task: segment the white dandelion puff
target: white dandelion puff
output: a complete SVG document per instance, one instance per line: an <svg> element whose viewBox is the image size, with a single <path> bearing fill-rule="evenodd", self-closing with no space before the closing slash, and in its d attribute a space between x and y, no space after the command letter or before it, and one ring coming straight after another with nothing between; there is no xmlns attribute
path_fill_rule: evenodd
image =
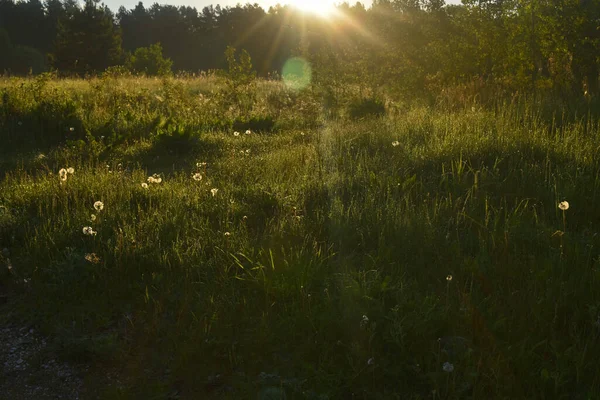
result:
<svg viewBox="0 0 600 400"><path fill-rule="evenodd" d="M83 234L87 236L94 236L98 233L91 228L93 227L88 226L83 228Z"/></svg>
<svg viewBox="0 0 600 400"><path fill-rule="evenodd" d="M68 169L67 167L67 173L70 174L74 174L75 171L73 167L69 167Z"/></svg>
<svg viewBox="0 0 600 400"><path fill-rule="evenodd" d="M249 130L246 130L245 134L248 135L250 135L252 133L251 130L247 129Z"/></svg>
<svg viewBox="0 0 600 400"><path fill-rule="evenodd" d="M196 181L201 181L203 177L200 173L194 173L192 176L192 178Z"/></svg>
<svg viewBox="0 0 600 400"><path fill-rule="evenodd" d="M94 203L94 207L98 212L103 210L104 208L104 203L100 201L97 201Z"/></svg>
<svg viewBox="0 0 600 400"><path fill-rule="evenodd" d="M392 146L395 147L399 145L401 143L398 141L394 141L393 143L392 141Z"/></svg>
<svg viewBox="0 0 600 400"><path fill-rule="evenodd" d="M65 168L61 168L59 171L59 176L62 181L66 181L67 179L67 170Z"/></svg>
<svg viewBox="0 0 600 400"><path fill-rule="evenodd" d="M97 218L97 216L95 214L91 214L90 219L92 222L96 220Z"/></svg>
<svg viewBox="0 0 600 400"><path fill-rule="evenodd" d="M237 131L236 131L232 134L236 137L240 135L241 134Z"/></svg>
<svg viewBox="0 0 600 400"><path fill-rule="evenodd" d="M447 275L446 280L448 281L452 281L453 277L452 275Z"/></svg>
<svg viewBox="0 0 600 400"><path fill-rule="evenodd" d="M563 201L559 203L558 208L562 210L563 211L565 211L569 209L569 203L567 201Z"/></svg>
<svg viewBox="0 0 600 400"><path fill-rule="evenodd" d="M141 183L141 187L145 189L148 189L149 186L148 185L146 182L142 182L144 183Z"/></svg>
<svg viewBox="0 0 600 400"><path fill-rule="evenodd" d="M454 371L454 365L449 362L445 362L442 367L444 372L450 373Z"/></svg>
<svg viewBox="0 0 600 400"><path fill-rule="evenodd" d="M225 232L224 235L225 236L227 237L231 235L231 233L229 232Z"/></svg>
<svg viewBox="0 0 600 400"><path fill-rule="evenodd" d="M217 193L219 189L215 188L211 189L210 191L213 197L216 196Z"/></svg>
<svg viewBox="0 0 600 400"><path fill-rule="evenodd" d="M70 127L69 130L70 132L74 132L75 130L75 128L74 127Z"/></svg>

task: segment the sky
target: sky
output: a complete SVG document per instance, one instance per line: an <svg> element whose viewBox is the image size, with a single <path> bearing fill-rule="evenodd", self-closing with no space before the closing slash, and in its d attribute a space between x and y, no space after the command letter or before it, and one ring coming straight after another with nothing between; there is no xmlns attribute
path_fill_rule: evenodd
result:
<svg viewBox="0 0 600 400"><path fill-rule="evenodd" d="M204 7L211 4L215 5L219 4L223 7L228 6L235 6L236 4L257 3L265 9L268 9L269 7L278 3L283 4L293 4L296 2L302 2L302 0L247 0L243 1L237 0L156 0L141 0L146 8L149 8L154 3L175 5L176 6L183 6L181 5L196 7L199 11ZM110 9L116 12L122 5L129 9L134 8L140 0L102 0ZM371 4L373 0L362 0L361 2L368 8ZM460 3L460 0L446 0L447 3ZM340 0L322 0L325 1L330 1L333 3L340 3ZM355 4L357 0L347 0L348 3Z"/></svg>

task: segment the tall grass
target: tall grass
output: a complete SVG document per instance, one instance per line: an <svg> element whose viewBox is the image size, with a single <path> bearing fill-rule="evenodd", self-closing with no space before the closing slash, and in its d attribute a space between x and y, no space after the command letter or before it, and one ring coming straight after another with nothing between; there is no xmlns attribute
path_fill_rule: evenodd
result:
<svg viewBox="0 0 600 400"><path fill-rule="evenodd" d="M392 116L354 121L321 117L325 112L314 94L289 92L273 83L248 89L248 98L226 108L217 89L200 102L185 85L162 82L153 89L136 84L114 91L107 82L63 94L61 85L49 82L39 93L14 84L2 105L5 146L0 167L0 248L8 249L2 260L13 265L1 283L19 296L8 305L14 317L32 321L54 337L63 357L94 362L100 368L118 368L125 387L99 389L106 398L165 398L176 391L182 398L252 398L286 394L290 398L411 398L595 398L600 396L598 360L600 308L600 212L595 204L600 194L600 134L594 118L549 118L532 104L507 104L492 111L481 109L412 108ZM235 136L233 121L255 115L273 117L274 128ZM58 95L76 117L40 117L40 104L53 103ZM164 115L186 126L181 130L150 122ZM46 141L39 127L56 122L56 139ZM208 126L213 101L214 121L232 120L231 124ZM76 171L61 182L58 170L72 166ZM77 140L69 139L70 127L86 132ZM156 172L163 182L141 187ZM82 234L85 225L97 232L94 237ZM557 206L564 199L571 205L564 213ZM94 211L94 201L104 202L103 211Z"/></svg>

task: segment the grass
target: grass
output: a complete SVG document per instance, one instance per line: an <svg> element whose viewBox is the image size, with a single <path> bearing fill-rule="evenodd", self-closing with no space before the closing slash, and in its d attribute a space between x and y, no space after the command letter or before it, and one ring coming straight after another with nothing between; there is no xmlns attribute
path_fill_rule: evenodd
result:
<svg viewBox="0 0 600 400"><path fill-rule="evenodd" d="M594 117L548 120L527 103L498 106L495 111L415 107L393 116L360 119L316 118L298 107L301 102L319 111L318 93L291 93L271 82L271 104L265 88L250 87L229 110L227 95L214 90L208 107L184 85L169 93L170 82L146 92L142 83L114 90L77 81L65 95L46 88L62 84L51 81L34 100L35 90L7 84L10 101L2 104L4 149L0 163L0 248L8 249L2 261L13 266L0 280L15 297L3 310L11 318L31 321L54 338L63 358L91 361L98 369L117 368L124 384L120 389L103 387L90 377L87 383L105 398L279 398L315 399L594 398L600 396L599 368L600 300L600 212L596 206L600 193L600 133ZM231 121L259 115L273 118L273 129L233 136L233 125L210 126L210 106ZM67 117L40 118L44 104L72 104ZM25 132L23 126L46 129L52 140L35 142L40 132ZM161 114L171 115L174 124L143 125ZM86 134L69 140L69 123L75 125ZM64 183L58 176L59 168L75 168ZM156 172L163 182L141 187ZM110 115L127 108L127 117L112 121ZM96 236L84 236L83 226L93 226ZM566 199L571 207L563 213L557 204ZM96 200L105 203L102 212L93 210ZM445 362L453 364L452 373L442 369ZM191 178L198 171L202 181Z"/></svg>

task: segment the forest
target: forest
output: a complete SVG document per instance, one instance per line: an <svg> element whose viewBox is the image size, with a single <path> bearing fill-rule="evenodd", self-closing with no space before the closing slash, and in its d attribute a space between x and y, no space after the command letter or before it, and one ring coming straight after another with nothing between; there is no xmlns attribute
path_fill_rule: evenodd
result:
<svg viewBox="0 0 600 400"><path fill-rule="evenodd" d="M267 11L255 3L232 7L208 6L199 11L192 7L154 4L147 9L141 1L134 9L121 8L115 12L93 0L80 4L75 0L22 1L0 0L0 69L14 75L52 71L68 76L98 74L112 66L127 65L132 69L131 58L140 48L150 52L160 50L171 63L163 71L195 73L226 68L225 49L231 46L247 51L259 76L277 74L290 56L301 56L311 61L319 74L348 83L358 82L371 90L392 88L406 97L410 94L437 95L445 87L472 86L471 92L502 94L520 92L550 91L561 96L590 95L598 90L600 42L600 3L596 0L465 0L459 5L447 5L441 0L377 0L367 9L360 3L338 5L335 15L326 18L300 11L290 5L270 7ZM158 69L152 68L141 72L158 74Z"/></svg>

